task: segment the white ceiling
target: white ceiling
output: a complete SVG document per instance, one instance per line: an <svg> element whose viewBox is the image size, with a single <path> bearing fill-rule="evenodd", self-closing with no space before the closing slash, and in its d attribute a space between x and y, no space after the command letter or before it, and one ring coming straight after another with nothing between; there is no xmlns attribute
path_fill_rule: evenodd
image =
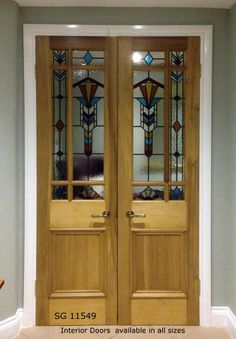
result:
<svg viewBox="0 0 236 339"><path fill-rule="evenodd" d="M58 7L68 7L72 6L74 7L85 6L108 7L178 7L211 8L223 8L227 9L232 7L236 2L236 0L14 0L21 6Z"/></svg>

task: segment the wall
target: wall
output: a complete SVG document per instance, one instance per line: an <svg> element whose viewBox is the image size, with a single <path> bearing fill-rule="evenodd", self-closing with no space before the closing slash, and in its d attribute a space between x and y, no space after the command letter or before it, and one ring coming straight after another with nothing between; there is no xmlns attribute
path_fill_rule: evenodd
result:
<svg viewBox="0 0 236 339"><path fill-rule="evenodd" d="M228 192L228 181L224 180L227 167L227 143L226 143L228 132L227 108L228 102L227 98L228 88L222 85L227 83L228 76L227 71L227 59L225 55L228 48L228 28L229 10L207 9L142 8L43 8L22 8L21 12L23 23L54 24L149 24L164 25L175 24L179 25L188 24L192 25L203 24L209 24L214 26L213 71L213 137L212 142L213 148L212 161L213 159L212 186L212 291L212 305L226 305L225 288L225 269L226 265L225 246L227 239L227 233L225 230L228 224L228 200L227 196Z"/></svg>
<svg viewBox="0 0 236 339"><path fill-rule="evenodd" d="M225 173L228 175L230 182L229 190L230 194L229 201L230 212L229 217L229 226L227 243L225 245L226 248L229 248L227 262L228 273L227 280L227 298L226 302L235 314L236 314L236 242L236 208L235 210L236 202L236 189L235 191L236 183L236 111L236 97L235 93L236 85L236 5L230 10L230 38L229 61L229 70L230 74L229 83L230 102L229 109L229 139L229 153L230 155L228 163L228 171Z"/></svg>
<svg viewBox="0 0 236 339"><path fill-rule="evenodd" d="M22 217L18 219L18 206L23 206L18 204L19 194L18 196L19 173L23 163L23 156L22 149L19 154L18 149L18 86L18 23L19 11L18 7L14 2L7 0L1 0L0 5L0 80L0 143L1 147L0 152L1 156L0 169L0 185L1 189L0 200L0 277L5 279L5 285L0 292L0 320L4 319L15 314L18 307L22 305L22 268L23 262L22 251L19 257L19 252L23 246L23 228Z"/></svg>

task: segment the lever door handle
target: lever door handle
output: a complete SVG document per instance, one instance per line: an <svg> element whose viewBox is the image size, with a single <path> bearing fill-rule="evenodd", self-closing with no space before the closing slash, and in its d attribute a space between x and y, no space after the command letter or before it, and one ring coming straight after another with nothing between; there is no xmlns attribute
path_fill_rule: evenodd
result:
<svg viewBox="0 0 236 339"><path fill-rule="evenodd" d="M143 218L147 216L143 213L135 214L132 210L128 210L130 211L127 211L127 216L130 218L138 217L139 218Z"/></svg>
<svg viewBox="0 0 236 339"><path fill-rule="evenodd" d="M91 214L91 217L94 218L106 218L110 216L111 214L112 213L108 210L106 210L101 213L103 214Z"/></svg>

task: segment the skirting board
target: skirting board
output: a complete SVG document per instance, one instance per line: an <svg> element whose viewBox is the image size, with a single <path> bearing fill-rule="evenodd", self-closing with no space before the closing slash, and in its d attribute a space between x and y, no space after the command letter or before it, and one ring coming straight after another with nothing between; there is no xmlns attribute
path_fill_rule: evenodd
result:
<svg viewBox="0 0 236 339"><path fill-rule="evenodd" d="M0 338L5 339L12 339L19 333L21 326L21 321L23 314L23 309L21 309L19 308L14 316L8 318L0 322Z"/></svg>
<svg viewBox="0 0 236 339"><path fill-rule="evenodd" d="M212 307L212 322L207 326L218 327L227 327L232 336L232 338L236 338L236 317L229 307L221 306L223 307ZM23 313L23 309L18 309L15 315L7 319L0 322L0 338L5 339L11 339L19 333L21 325L21 320Z"/></svg>

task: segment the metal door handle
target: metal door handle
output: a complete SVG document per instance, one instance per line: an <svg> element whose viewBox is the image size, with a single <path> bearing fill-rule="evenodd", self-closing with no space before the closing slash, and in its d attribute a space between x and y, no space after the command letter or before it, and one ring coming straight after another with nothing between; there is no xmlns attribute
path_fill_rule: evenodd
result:
<svg viewBox="0 0 236 339"><path fill-rule="evenodd" d="M139 217L137 218L142 218L146 217L146 215L142 213L139 214L135 214L132 210L128 210L130 211L127 211L127 216L130 218Z"/></svg>
<svg viewBox="0 0 236 339"><path fill-rule="evenodd" d="M94 218L101 218L101 217L105 218L110 216L111 214L112 213L108 210L104 210L102 214L91 214L91 217Z"/></svg>

